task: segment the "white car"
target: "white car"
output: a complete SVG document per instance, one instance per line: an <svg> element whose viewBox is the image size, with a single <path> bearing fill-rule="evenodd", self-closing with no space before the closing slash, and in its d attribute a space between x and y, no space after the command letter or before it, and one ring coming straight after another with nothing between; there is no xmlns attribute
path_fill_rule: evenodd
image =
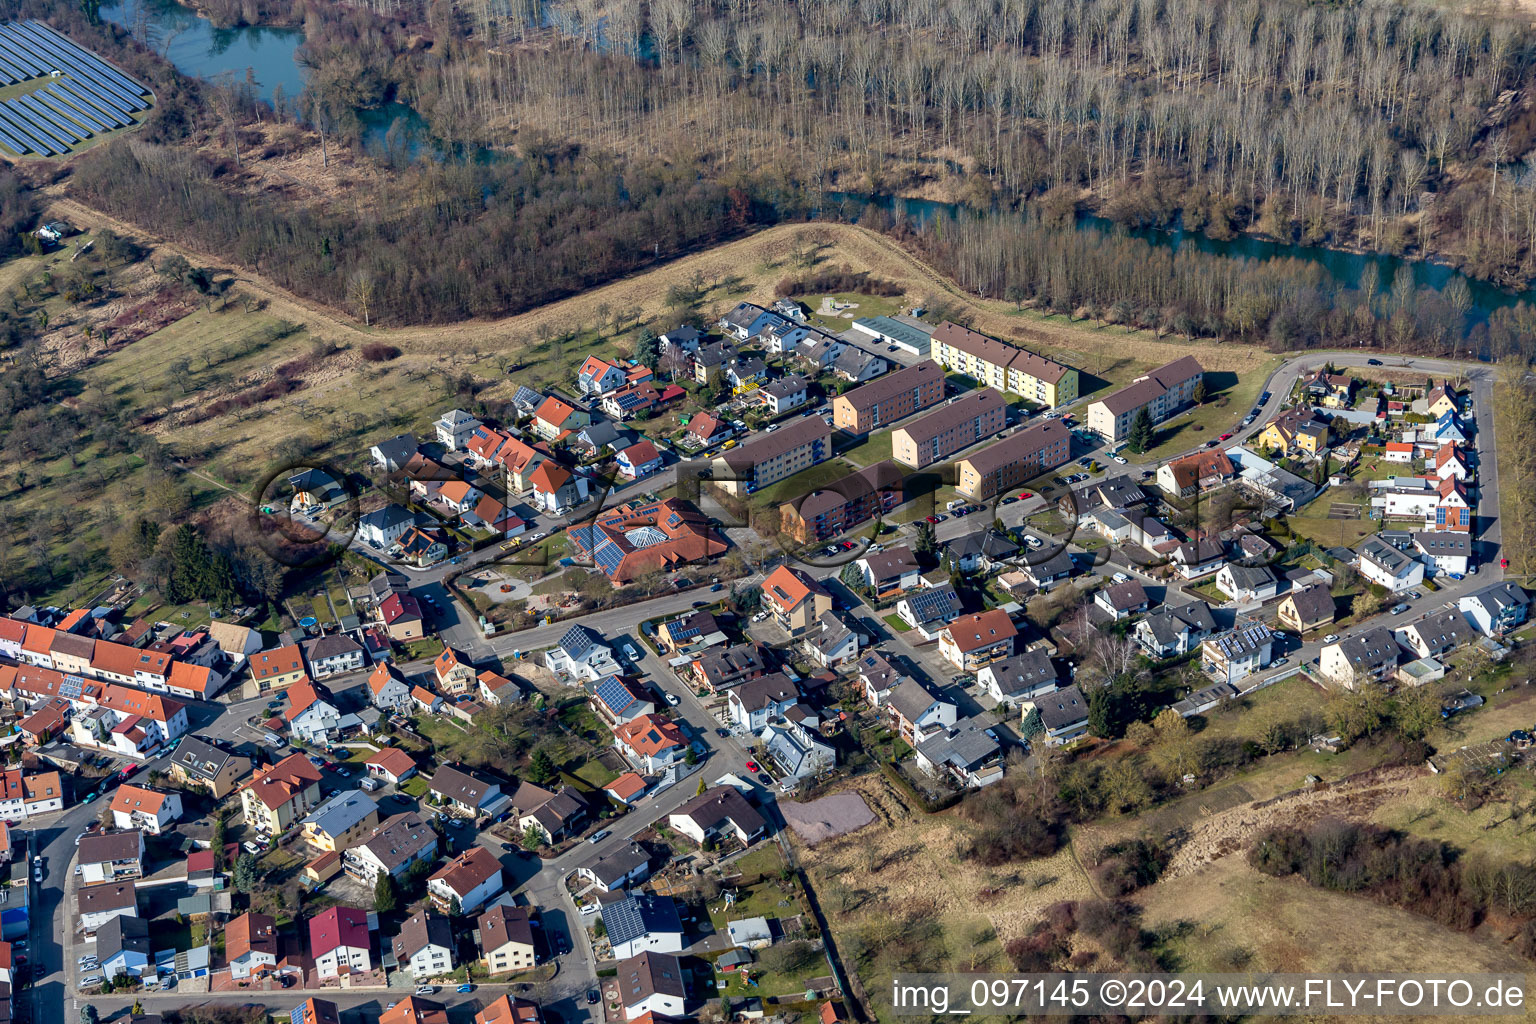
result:
<svg viewBox="0 0 1536 1024"><path fill-rule="evenodd" d="M1123 465L1127 464L1127 460L1122 456L1116 455L1112 457L1114 462Z"/></svg>
<svg viewBox="0 0 1536 1024"><path fill-rule="evenodd" d="M79 958L78 965L82 967L86 967L97 962L97 958L95 954L88 954Z"/></svg>
<svg viewBox="0 0 1536 1024"><path fill-rule="evenodd" d="M81 979L80 986L83 988L96 986L102 984L102 978L98 975L92 975Z"/></svg>
<svg viewBox="0 0 1536 1024"><path fill-rule="evenodd" d="M669 693L664 694L667 703L672 706L679 706L680 701L676 694Z"/></svg>
<svg viewBox="0 0 1536 1024"><path fill-rule="evenodd" d="M434 994L437 990L436 986L430 985L418 985L415 990L416 995L424 996Z"/></svg>
<svg viewBox="0 0 1536 1024"><path fill-rule="evenodd" d="M1339 638L1336 634L1332 634L1330 633L1323 638L1323 643L1330 644L1337 642Z"/></svg>

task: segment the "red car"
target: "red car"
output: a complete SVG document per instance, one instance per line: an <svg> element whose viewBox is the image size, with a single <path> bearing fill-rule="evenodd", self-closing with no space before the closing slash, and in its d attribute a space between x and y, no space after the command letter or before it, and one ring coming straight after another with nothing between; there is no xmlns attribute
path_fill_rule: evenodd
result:
<svg viewBox="0 0 1536 1024"><path fill-rule="evenodd" d="M925 517L925 521L930 524L937 524L941 521L938 516L930 515Z"/></svg>
<svg viewBox="0 0 1536 1024"><path fill-rule="evenodd" d="M1509 561L1507 557L1505 558L1501 558L1501 563L1500 561L1501 568L1507 569L1509 566Z"/></svg>
<svg viewBox="0 0 1536 1024"><path fill-rule="evenodd" d="M1219 440L1224 441L1228 440L1233 437L1233 434L1229 432L1224 434L1220 436Z"/></svg>
<svg viewBox="0 0 1536 1024"><path fill-rule="evenodd" d="M1026 491L1022 491L1018 496L1020 500L1026 500L1034 496L1033 495L1032 492Z"/></svg>
<svg viewBox="0 0 1536 1024"><path fill-rule="evenodd" d="M759 771L759 767L755 761L749 759L745 763L748 770L755 773L755 772Z"/></svg>

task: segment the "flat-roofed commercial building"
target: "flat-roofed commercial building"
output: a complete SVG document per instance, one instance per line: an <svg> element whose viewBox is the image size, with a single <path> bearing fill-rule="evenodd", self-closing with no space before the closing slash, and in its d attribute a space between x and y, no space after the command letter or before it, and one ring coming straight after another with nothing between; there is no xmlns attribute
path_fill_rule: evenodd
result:
<svg viewBox="0 0 1536 1024"><path fill-rule="evenodd" d="M867 433L934 406L944 399L944 373L936 363L924 361L869 382L836 397L833 402L834 424L839 429L854 433Z"/></svg>
<svg viewBox="0 0 1536 1024"><path fill-rule="evenodd" d="M892 455L898 461L915 468L922 468L939 461L994 434L1006 425L1006 402L998 390L982 389L957 399L892 432Z"/></svg>
<svg viewBox="0 0 1536 1024"><path fill-rule="evenodd" d="M1060 420L1046 420L969 456L959 461L956 485L957 493L975 500L984 500L1067 462L1070 457L1070 432Z"/></svg>

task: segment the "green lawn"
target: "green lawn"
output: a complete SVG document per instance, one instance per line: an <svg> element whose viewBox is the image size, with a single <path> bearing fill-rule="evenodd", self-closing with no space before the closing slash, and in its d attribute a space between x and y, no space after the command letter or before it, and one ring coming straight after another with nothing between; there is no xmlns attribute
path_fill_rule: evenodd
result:
<svg viewBox="0 0 1536 1024"><path fill-rule="evenodd" d="M1378 521L1363 517L1359 519L1330 519L1326 517L1326 496L1314 504L1314 508L1321 504L1320 515L1288 518L1286 522L1294 536L1299 539L1311 540L1323 547L1339 546L1353 548L1363 539L1378 531Z"/></svg>
<svg viewBox="0 0 1536 1024"><path fill-rule="evenodd" d="M1161 461L1227 432L1236 430L1240 422L1252 408L1265 380L1281 360L1277 357L1268 361L1260 368L1242 375L1216 372L1205 374L1208 396L1205 404L1158 426L1156 434L1157 445L1146 454Z"/></svg>
<svg viewBox="0 0 1536 1024"><path fill-rule="evenodd" d="M865 467L892 458L893 440L891 430L885 429L873 434L861 444L843 453L842 457Z"/></svg>
<svg viewBox="0 0 1536 1024"><path fill-rule="evenodd" d="M892 628L899 632L906 632L912 629L898 614L893 614L883 617L883 621Z"/></svg>
<svg viewBox="0 0 1536 1024"><path fill-rule="evenodd" d="M429 789L428 781L418 773L398 785L398 790L418 799L423 799L427 796Z"/></svg>
<svg viewBox="0 0 1536 1024"><path fill-rule="evenodd" d="M749 499L757 507L775 506L803 496L845 477L861 468L839 458L829 460L773 484L752 494Z"/></svg>
<svg viewBox="0 0 1536 1024"><path fill-rule="evenodd" d="M408 662L424 659L436 658L442 651L444 646L441 640L434 636L420 639L406 645L404 660Z"/></svg>
<svg viewBox="0 0 1536 1024"><path fill-rule="evenodd" d="M584 762L573 770L572 774L599 789L613 781L620 774L608 768L599 761L592 759Z"/></svg>
<svg viewBox="0 0 1536 1024"><path fill-rule="evenodd" d="M1270 725L1299 719L1308 711L1320 712L1327 698L1305 676L1297 675L1251 694L1222 711L1214 709L1205 713L1205 726L1201 733L1202 737L1259 740Z"/></svg>

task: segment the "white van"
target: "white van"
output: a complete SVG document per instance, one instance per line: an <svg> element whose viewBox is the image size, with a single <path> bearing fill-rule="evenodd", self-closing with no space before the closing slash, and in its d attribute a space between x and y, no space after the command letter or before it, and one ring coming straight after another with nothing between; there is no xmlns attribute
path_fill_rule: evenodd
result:
<svg viewBox="0 0 1536 1024"><path fill-rule="evenodd" d="M965 506L968 503L964 500L957 499L946 502L946 512L952 512L958 508Z"/></svg>
<svg viewBox="0 0 1536 1024"><path fill-rule="evenodd" d="M280 748L286 744L286 740L274 733L268 732L264 736L264 741L273 747Z"/></svg>

